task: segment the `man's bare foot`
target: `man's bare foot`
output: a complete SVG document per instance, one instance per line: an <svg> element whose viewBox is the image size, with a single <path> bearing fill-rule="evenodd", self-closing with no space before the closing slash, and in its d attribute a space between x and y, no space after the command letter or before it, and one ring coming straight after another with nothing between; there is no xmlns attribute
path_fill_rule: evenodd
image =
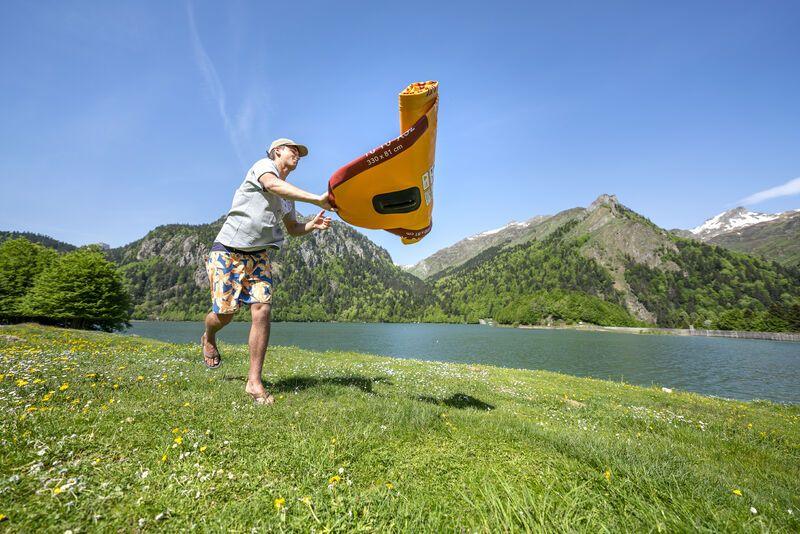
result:
<svg viewBox="0 0 800 534"><path fill-rule="evenodd" d="M203 354L204 364L211 369L218 368L221 364L221 356L217 348L215 343L208 341L206 333L204 333L201 338L202 356Z"/></svg>
<svg viewBox="0 0 800 534"><path fill-rule="evenodd" d="M245 390L253 399L255 404L270 405L274 404L275 400L273 396L265 389L261 383L255 384L248 381Z"/></svg>

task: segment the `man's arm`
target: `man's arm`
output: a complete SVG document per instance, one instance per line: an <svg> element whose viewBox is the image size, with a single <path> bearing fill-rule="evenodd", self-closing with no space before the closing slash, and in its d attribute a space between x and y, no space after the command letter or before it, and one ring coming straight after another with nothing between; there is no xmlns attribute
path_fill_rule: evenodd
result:
<svg viewBox="0 0 800 534"><path fill-rule="evenodd" d="M321 195L316 195L308 192L280 179L275 175L271 173L264 173L258 179L264 189L267 191L285 199L305 202L313 204L320 207L324 210L330 210L332 207L328 198L328 193L326 192Z"/></svg>
<svg viewBox="0 0 800 534"><path fill-rule="evenodd" d="M316 229L317 230L324 230L330 227L331 221L331 217L325 217L325 210L321 210L315 217L304 223L299 222L294 218L292 213L288 214L282 218L288 234L292 236L300 236L305 235Z"/></svg>

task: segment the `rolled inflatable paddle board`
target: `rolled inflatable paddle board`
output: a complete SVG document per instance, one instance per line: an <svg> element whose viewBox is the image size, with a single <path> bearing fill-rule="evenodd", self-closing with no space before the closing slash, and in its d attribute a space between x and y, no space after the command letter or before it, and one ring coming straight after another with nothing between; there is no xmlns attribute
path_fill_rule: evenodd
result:
<svg viewBox="0 0 800 534"><path fill-rule="evenodd" d="M337 170L329 179L329 194L332 204L341 218L352 225L373 229L383 229L401 237L402 243L409 244L417 242L430 232L432 225L433 191L438 102L438 81L412 83L399 94L400 122L400 136L377 147Z"/></svg>

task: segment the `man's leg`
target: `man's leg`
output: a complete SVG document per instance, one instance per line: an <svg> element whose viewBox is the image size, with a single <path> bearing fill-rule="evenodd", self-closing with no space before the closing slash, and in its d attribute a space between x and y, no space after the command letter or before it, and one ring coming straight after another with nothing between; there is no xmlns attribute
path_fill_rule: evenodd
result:
<svg viewBox="0 0 800 534"><path fill-rule="evenodd" d="M249 339L250 362L246 387L246 392L257 399L261 398L266 403L271 404L274 400L264 387L261 377L264 359L268 344L270 331L270 320L271 304L255 303L250 306L252 321Z"/></svg>
<svg viewBox="0 0 800 534"><path fill-rule="evenodd" d="M230 323L235 313L223 314L218 314L212 311L208 313L205 319L205 329L203 350L204 354L213 354L218 353L216 338L216 333L226 325Z"/></svg>

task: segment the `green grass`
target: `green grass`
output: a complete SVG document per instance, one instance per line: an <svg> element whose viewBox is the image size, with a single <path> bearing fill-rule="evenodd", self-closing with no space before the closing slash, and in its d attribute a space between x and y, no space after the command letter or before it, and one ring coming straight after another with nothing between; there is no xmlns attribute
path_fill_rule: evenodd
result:
<svg viewBox="0 0 800 534"><path fill-rule="evenodd" d="M137 338L26 325L0 328L0 515L0 532L199 530L242 532L270 530L389 531L795 531L800 529L800 407L761 402L745 403L550 373L393 359L342 352L319 353L284 347L269 348L265 376L278 400L274 407L253 406L243 392L247 347L223 344L224 367L210 372L201 365L198 348Z"/></svg>

